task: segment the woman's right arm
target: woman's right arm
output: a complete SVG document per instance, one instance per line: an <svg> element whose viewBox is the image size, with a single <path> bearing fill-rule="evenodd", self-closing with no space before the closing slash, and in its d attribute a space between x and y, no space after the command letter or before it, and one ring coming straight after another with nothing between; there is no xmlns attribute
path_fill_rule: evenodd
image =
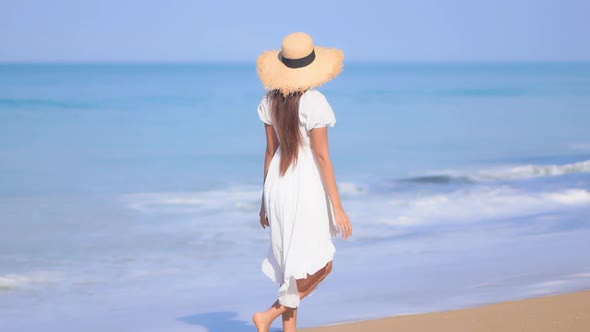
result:
<svg viewBox="0 0 590 332"><path fill-rule="evenodd" d="M336 223L338 227L338 230L345 239L352 235L352 226L349 218L343 208L337 187L333 165L330 157L328 139L328 131L327 127L318 127L320 128L315 128L310 131L311 145L313 152L315 156L329 196L334 210Z"/></svg>
<svg viewBox="0 0 590 332"><path fill-rule="evenodd" d="M267 145L266 143L265 158L264 175L263 180L263 184L266 179L270 163L275 154L278 148L279 144L273 125L265 124L265 130Z"/></svg>
<svg viewBox="0 0 590 332"><path fill-rule="evenodd" d="M266 143L264 168L263 185L265 181L268 173L270 163L276 152L279 146L278 138L277 137L273 126L265 123L265 130L267 145ZM269 226L268 220L265 212L264 201L264 189L263 194L261 201L261 206L259 215L260 217L260 222L263 228Z"/></svg>

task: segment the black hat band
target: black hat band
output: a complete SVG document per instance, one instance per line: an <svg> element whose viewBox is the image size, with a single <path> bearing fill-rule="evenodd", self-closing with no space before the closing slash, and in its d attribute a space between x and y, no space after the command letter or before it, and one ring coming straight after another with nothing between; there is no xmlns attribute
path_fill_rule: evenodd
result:
<svg viewBox="0 0 590 332"><path fill-rule="evenodd" d="M306 66L312 63L315 59L315 52L313 49L312 52L308 55L302 58L295 59L287 58L281 55L281 62L290 68L301 68Z"/></svg>

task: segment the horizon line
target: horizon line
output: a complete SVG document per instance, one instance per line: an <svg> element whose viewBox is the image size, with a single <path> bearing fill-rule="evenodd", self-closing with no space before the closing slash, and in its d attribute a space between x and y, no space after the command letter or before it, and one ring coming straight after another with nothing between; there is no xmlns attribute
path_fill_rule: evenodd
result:
<svg viewBox="0 0 590 332"><path fill-rule="evenodd" d="M181 61L175 60L171 61L165 60L93 60L89 61L83 60L41 60L37 61L5 60L0 60L0 65L106 65L110 64L115 65L198 65L217 64L256 65L256 60L191 60ZM420 60L353 60L345 61L345 64L456 64L460 63L487 64L508 64L527 63L550 64L581 63L590 63L590 59L584 60L577 59L565 60L521 59L494 59L460 60L429 60L424 59Z"/></svg>

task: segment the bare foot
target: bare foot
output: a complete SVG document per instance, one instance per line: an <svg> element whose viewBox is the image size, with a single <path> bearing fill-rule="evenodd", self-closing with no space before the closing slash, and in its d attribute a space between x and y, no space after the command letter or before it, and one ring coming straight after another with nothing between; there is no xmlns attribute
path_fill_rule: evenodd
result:
<svg viewBox="0 0 590 332"><path fill-rule="evenodd" d="M258 332L268 332L270 328L270 322L269 322L265 319L264 314L259 312L254 314L252 320L258 330Z"/></svg>

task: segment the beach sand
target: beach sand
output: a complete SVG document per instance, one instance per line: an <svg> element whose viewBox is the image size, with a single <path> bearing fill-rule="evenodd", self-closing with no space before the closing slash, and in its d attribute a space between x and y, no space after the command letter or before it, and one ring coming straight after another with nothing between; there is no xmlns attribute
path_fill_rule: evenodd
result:
<svg viewBox="0 0 590 332"><path fill-rule="evenodd" d="M526 332L590 332L590 290L548 296L542 296L520 300L503 302L462 309L430 313L406 315L350 323L302 330L308 332L351 332L355 331L370 332L376 331L425 332Z"/></svg>

